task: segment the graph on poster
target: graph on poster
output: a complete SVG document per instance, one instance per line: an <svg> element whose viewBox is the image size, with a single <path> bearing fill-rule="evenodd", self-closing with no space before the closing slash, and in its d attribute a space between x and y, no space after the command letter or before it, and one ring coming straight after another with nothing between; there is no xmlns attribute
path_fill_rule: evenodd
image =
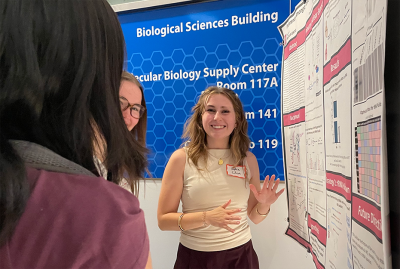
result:
<svg viewBox="0 0 400 269"><path fill-rule="evenodd" d="M388 237L388 206L384 132L385 128L384 107L384 77L386 1L364 0L315 0L299 2L292 14L279 27L284 43L282 59L282 81L281 88L284 155L287 183L289 211L289 223L286 234L309 250L316 268L378 268L390 268L390 247Z"/></svg>
<svg viewBox="0 0 400 269"><path fill-rule="evenodd" d="M303 135L303 133L299 133L295 130L294 129L291 133L291 137L290 144L289 149L290 147L290 155L291 163L292 165L300 168L299 163L300 163L301 149L301 144L300 142Z"/></svg>
<svg viewBox="0 0 400 269"><path fill-rule="evenodd" d="M355 149L356 155L357 183L357 188L359 193L368 197L381 204L381 180L380 176L381 164L380 162L381 158L381 124L380 117L359 123L358 122L356 129Z"/></svg>

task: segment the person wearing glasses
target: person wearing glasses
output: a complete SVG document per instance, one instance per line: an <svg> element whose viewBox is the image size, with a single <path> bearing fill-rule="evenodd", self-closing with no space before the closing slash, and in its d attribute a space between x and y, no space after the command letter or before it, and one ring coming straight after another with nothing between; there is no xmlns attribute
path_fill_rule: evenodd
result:
<svg viewBox="0 0 400 269"><path fill-rule="evenodd" d="M147 125L147 115L146 104L143 89L143 87L134 75L128 72L123 71L121 80L120 91L120 101L121 109L125 123L128 129L142 146L146 146L145 142Z"/></svg>
<svg viewBox="0 0 400 269"><path fill-rule="evenodd" d="M144 147L146 146L145 142L147 121L147 116L146 105L143 92L143 87L133 74L123 71L122 73L119 91L119 99L120 107L126 127L138 143ZM106 179L110 181L112 176L103 163L106 158L103 148L96 147L96 152L94 159L97 168L100 174ZM138 195L138 181L132 182L135 184L130 184L124 176L118 182L119 185L133 194ZM147 167L145 172L149 173Z"/></svg>

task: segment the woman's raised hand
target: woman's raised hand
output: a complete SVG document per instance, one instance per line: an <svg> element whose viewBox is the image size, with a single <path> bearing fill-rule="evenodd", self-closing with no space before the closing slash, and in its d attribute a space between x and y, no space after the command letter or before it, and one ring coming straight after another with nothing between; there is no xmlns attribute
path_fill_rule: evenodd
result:
<svg viewBox="0 0 400 269"><path fill-rule="evenodd" d="M210 211L206 211L206 217L205 222L210 225L218 227L223 228L233 233L235 230L229 227L228 224L239 224L240 222L241 217L233 214L240 212L242 210L240 209L232 209L228 210L226 209L231 202L231 199L224 204Z"/></svg>
<svg viewBox="0 0 400 269"><path fill-rule="evenodd" d="M277 179L274 183L275 175L272 175L270 179L268 174L265 179L262 189L259 192L253 184L250 184L250 188L252 191L255 197L260 204L271 205L273 204L284 191L284 188L278 192L276 192L279 185L279 179Z"/></svg>

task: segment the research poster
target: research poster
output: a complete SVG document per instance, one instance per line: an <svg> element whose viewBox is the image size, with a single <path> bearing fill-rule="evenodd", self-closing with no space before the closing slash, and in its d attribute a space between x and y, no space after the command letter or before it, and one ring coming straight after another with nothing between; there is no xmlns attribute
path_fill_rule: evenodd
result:
<svg viewBox="0 0 400 269"><path fill-rule="evenodd" d="M144 87L144 94L147 105L148 119L146 143L150 151L149 157L150 171L154 178L161 178L168 160L172 153L181 146L184 123L191 114L191 110L197 101L200 94L209 86L217 86L229 88L236 92L243 103L249 127L248 131L251 141L249 147L258 159L261 178L274 174L280 179L284 179L282 154L280 92L281 84L282 48L282 39L277 27L290 15L290 1L286 0L263 1L259 0L230 0L190 4L176 7L166 7L149 10L122 13L118 14L126 41L127 55L127 70L135 75Z"/></svg>
<svg viewBox="0 0 400 269"><path fill-rule="evenodd" d="M283 50L281 99L283 145L288 204L289 224L286 233L309 251L317 268L391 268L389 232L386 156L384 94L384 83L385 37L387 2L382 0L307 0L298 4L289 17L279 27L284 43Z"/></svg>

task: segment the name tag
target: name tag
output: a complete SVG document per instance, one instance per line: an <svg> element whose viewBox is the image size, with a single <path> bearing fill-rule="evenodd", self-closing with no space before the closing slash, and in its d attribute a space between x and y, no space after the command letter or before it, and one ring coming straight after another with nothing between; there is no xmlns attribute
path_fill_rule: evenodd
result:
<svg viewBox="0 0 400 269"><path fill-rule="evenodd" d="M246 171L246 167L244 166L236 166L236 167L232 165L227 164L226 167L227 175L231 176L245 179Z"/></svg>

